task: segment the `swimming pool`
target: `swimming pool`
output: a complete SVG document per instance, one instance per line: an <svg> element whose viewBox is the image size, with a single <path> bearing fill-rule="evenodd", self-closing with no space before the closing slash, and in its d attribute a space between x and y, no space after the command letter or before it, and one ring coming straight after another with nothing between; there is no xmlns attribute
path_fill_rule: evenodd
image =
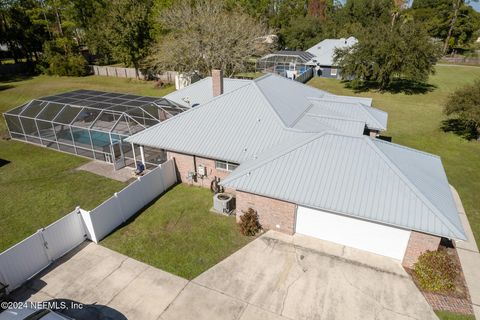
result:
<svg viewBox="0 0 480 320"><path fill-rule="evenodd" d="M67 130L61 131L57 134L58 139L62 139L72 141L72 135L74 142L83 144L90 145L90 136L91 135L93 145L97 147L102 147L110 145L110 139L109 134L96 131L90 131L90 135L88 131L87 130L72 128L72 134Z"/></svg>

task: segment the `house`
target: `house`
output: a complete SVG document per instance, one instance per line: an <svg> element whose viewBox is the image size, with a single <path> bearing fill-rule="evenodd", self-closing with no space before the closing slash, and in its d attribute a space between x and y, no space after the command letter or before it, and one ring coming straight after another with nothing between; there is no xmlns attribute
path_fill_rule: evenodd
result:
<svg viewBox="0 0 480 320"><path fill-rule="evenodd" d="M223 82L221 75L217 72L211 80L213 98L191 109L130 137L126 140L138 146L165 150L168 159L174 159L180 181L206 187L216 180L236 197L236 213L238 218L248 207L255 209L264 228L277 230L288 234L299 233L361 249L403 261L405 265L411 266L423 251L437 249L442 238L464 240L465 236L441 161L437 156L376 139L376 135L387 128L388 114L371 106L371 99L339 96L272 74L242 84L227 93L216 90ZM193 87L189 89L189 95L197 90Z"/></svg>
<svg viewBox="0 0 480 320"><path fill-rule="evenodd" d="M340 78L340 71L334 62L334 55L336 49L342 49L350 47L357 43L359 41L353 37L348 38L334 39L326 39L311 47L306 52L311 54L315 57L309 62L309 65L314 65L318 76L332 78Z"/></svg>
<svg viewBox="0 0 480 320"><path fill-rule="evenodd" d="M335 49L341 49L350 47L357 43L357 39L353 37L348 38L332 39L326 39L313 46L305 51L279 51L266 55L258 60L256 64L256 69L262 72L275 73L293 79L299 76L309 69L313 68L317 76L332 78L340 78L341 74L339 68L335 65L334 60Z"/></svg>
<svg viewBox="0 0 480 320"><path fill-rule="evenodd" d="M299 51L294 51L282 50L266 55L258 60L256 64L256 69L261 72L275 73L288 78L293 79L299 76L312 67L311 61L315 56L309 52Z"/></svg>

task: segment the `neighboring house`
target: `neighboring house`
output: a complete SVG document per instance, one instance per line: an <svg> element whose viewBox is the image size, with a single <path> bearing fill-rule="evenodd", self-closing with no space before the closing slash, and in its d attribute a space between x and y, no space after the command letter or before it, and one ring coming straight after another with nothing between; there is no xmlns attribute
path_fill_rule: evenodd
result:
<svg viewBox="0 0 480 320"><path fill-rule="evenodd" d="M340 74L341 70L335 65L334 60L335 49L343 49L352 46L358 42L356 38L352 37L347 38L335 39L326 39L311 47L306 52L311 54L315 57L308 63L311 65L315 66L318 76L332 78L340 78Z"/></svg>
<svg viewBox="0 0 480 320"><path fill-rule="evenodd" d="M312 67L310 62L314 56L310 53L302 51L290 51L285 50L281 51L278 51L267 55L259 59L256 64L256 68L258 71L278 74L287 78L294 79L304 73L308 69Z"/></svg>
<svg viewBox="0 0 480 320"><path fill-rule="evenodd" d="M313 46L305 51L280 51L266 55L258 60L256 66L258 71L278 74L292 79L297 77L310 68L314 68L317 76L332 78L340 78L341 74L339 68L335 65L334 60L335 49L341 49L350 47L357 43L357 39L353 37L348 38L334 39L326 39Z"/></svg>
<svg viewBox="0 0 480 320"><path fill-rule="evenodd" d="M257 211L263 227L291 234L296 232L402 260L405 265L411 266L422 251L437 249L441 238L464 240L465 236L440 158L436 156L373 138L387 127L387 114L371 106L371 99L339 96L275 75L269 74L255 80L239 83L237 88L224 93L210 89L214 97L198 106L128 138L135 145L166 150L168 158L175 160L178 176L182 182L207 187L216 179L235 196L237 217L250 207ZM217 74L210 81L214 89L222 86L222 76ZM197 83L186 89L189 96L204 84ZM180 97L187 93L179 91L175 94Z"/></svg>

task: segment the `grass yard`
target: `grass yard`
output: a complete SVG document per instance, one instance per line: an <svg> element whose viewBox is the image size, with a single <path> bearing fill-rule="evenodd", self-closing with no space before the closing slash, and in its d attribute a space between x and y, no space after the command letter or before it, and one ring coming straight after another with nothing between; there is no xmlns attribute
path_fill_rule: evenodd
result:
<svg viewBox="0 0 480 320"><path fill-rule="evenodd" d="M222 260L249 242L252 238L241 235L236 225L235 218L216 214L209 211L212 206L212 192L207 189L183 184L179 184L166 193L134 219L103 240L101 244L109 248L158 268L188 279L192 279Z"/></svg>
<svg viewBox="0 0 480 320"><path fill-rule="evenodd" d="M440 129L441 123L445 118L442 112L444 103L449 93L465 84L473 82L476 78L480 78L480 68L464 66L437 66L437 74L431 77L430 83L436 87L431 91L424 94L411 95L402 93L395 94L372 91L359 94L361 96L372 97L374 106L388 112L389 116L387 135L391 135L394 142L435 154L441 156L450 183L456 188L460 195L476 239L480 243L480 143L467 141L451 133L445 133ZM309 84L336 94L355 95L353 91L344 87L341 82L333 79L314 78Z"/></svg>
<svg viewBox="0 0 480 320"><path fill-rule="evenodd" d="M435 311L436 315L438 316L440 320L475 320L475 316L471 315L466 315L460 314L444 311Z"/></svg>
<svg viewBox="0 0 480 320"><path fill-rule="evenodd" d="M74 169L90 160L25 143L0 138L0 252L71 211L78 205L90 210L126 185L122 183L85 172L81 172ZM103 77L86 77L80 78L39 76L30 78L23 78L0 82L0 113L34 98L77 89L88 89L127 92L145 95L161 96L174 89L154 89L152 83ZM0 124L0 137L7 137L5 121L1 115Z"/></svg>

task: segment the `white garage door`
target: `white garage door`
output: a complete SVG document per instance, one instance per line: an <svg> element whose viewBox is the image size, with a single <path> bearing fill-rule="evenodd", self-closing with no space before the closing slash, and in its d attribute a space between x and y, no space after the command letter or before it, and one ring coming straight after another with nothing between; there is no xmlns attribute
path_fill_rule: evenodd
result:
<svg viewBox="0 0 480 320"><path fill-rule="evenodd" d="M400 260L402 260L407 246L410 235L409 231L339 215L299 206L297 210L296 232L302 234L333 242L367 251Z"/></svg>

